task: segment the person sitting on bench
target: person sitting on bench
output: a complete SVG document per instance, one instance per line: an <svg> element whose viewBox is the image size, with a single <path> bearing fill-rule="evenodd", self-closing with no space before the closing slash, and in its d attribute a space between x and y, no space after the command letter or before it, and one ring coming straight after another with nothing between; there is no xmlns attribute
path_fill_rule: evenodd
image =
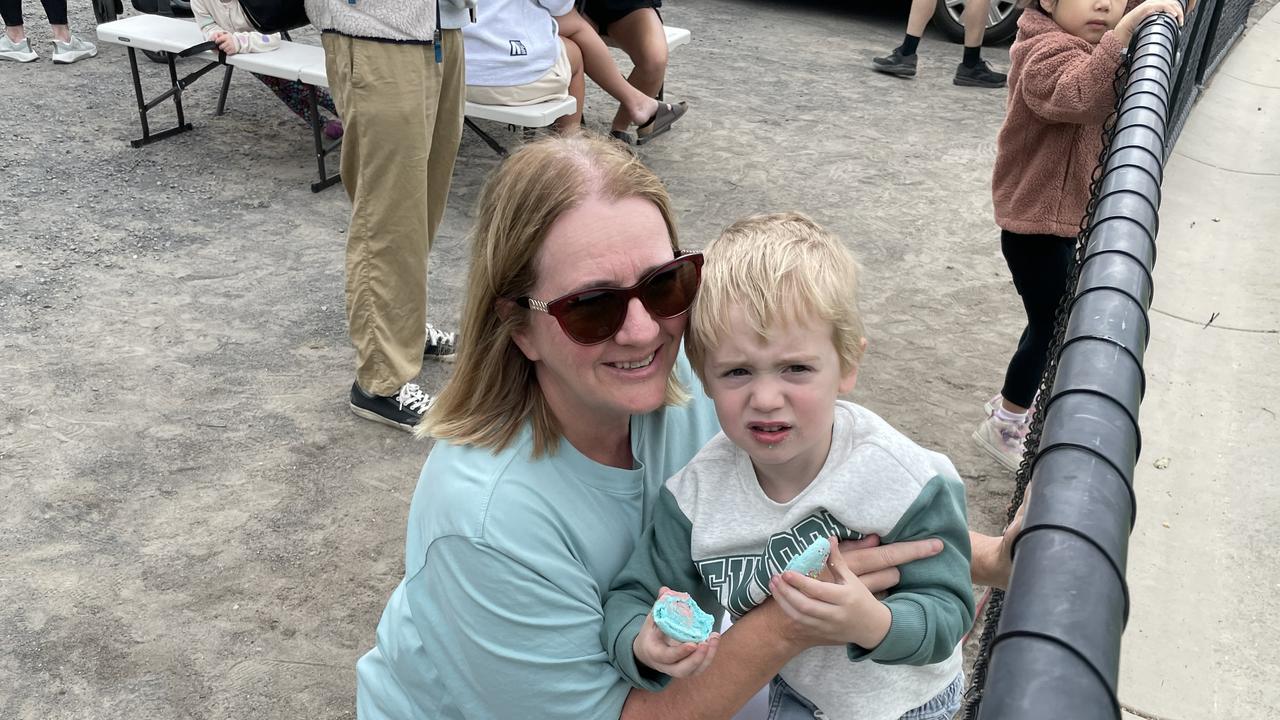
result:
<svg viewBox="0 0 1280 720"><path fill-rule="evenodd" d="M264 34L255 30L249 22L237 0L192 0L191 5L195 20L207 40L215 42L220 50L228 55L247 52L267 52L277 50L282 40L279 34ZM305 86L302 82L252 73L298 116L310 125L311 111ZM324 136L334 141L343 135L342 121L335 118L322 123ZM338 112L328 91L318 90L317 103L336 116Z"/></svg>
<svg viewBox="0 0 1280 720"><path fill-rule="evenodd" d="M476 23L464 29L468 101L479 104L520 106L573 96L578 102L577 112L559 118L554 125L558 132L567 132L580 127L585 94L584 72L619 102L636 128L637 142L642 145L668 130L688 109L684 104L661 103L626 82L601 38L573 7L573 0L486 0Z"/></svg>

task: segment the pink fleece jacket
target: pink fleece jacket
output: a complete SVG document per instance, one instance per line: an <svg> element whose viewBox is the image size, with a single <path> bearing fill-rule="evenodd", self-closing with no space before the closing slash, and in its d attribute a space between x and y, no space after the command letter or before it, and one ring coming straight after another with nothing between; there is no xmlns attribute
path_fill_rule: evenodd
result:
<svg viewBox="0 0 1280 720"><path fill-rule="evenodd" d="M1126 49L1111 30L1104 34L1097 46L1066 32L1045 14L1031 7L1020 16L1017 37L1012 47L1007 113L997 140L997 153L992 182L995 217L1000 228L1017 233L1075 237L1087 203L1090 181L1100 153L1102 125L1115 106L1114 76Z"/></svg>

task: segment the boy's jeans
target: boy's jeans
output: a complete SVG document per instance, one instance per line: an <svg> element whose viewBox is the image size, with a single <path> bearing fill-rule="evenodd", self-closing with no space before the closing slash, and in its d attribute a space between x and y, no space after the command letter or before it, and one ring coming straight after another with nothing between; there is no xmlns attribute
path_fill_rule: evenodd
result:
<svg viewBox="0 0 1280 720"><path fill-rule="evenodd" d="M826 717L822 712L793 689L779 677L775 677L770 685L769 720L821 720ZM961 707L964 687L964 675L960 672L947 688L925 704L902 715L899 720L951 720Z"/></svg>

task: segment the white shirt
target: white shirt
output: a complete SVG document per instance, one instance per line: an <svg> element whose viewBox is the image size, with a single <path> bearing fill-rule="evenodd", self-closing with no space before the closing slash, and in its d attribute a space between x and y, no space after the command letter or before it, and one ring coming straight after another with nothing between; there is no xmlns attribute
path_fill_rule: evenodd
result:
<svg viewBox="0 0 1280 720"><path fill-rule="evenodd" d="M573 9L573 0L485 0L480 6L476 23L463 28L467 85L498 87L526 85L547 74L560 55L560 41L555 17L563 16Z"/></svg>

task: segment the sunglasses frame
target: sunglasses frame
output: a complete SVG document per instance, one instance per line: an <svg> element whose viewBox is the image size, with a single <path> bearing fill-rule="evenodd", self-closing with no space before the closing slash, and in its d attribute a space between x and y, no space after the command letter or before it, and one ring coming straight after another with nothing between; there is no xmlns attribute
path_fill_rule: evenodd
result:
<svg viewBox="0 0 1280 720"><path fill-rule="evenodd" d="M697 286L694 291L695 298L701 283L701 275L704 258L701 252L677 251L676 257L646 273L636 284L624 288L605 286L593 287L575 291L548 301L538 300L529 296L514 298L513 302L518 306L547 314L555 318L560 328L571 341L582 346L592 346L604 343L615 336L625 321L625 309L633 298L639 299L647 312L652 316L659 319L671 319L687 313L692 306L692 302L682 311L664 316L657 313L646 303L642 294L647 285L657 276L684 262L690 262L694 268ZM597 341L585 342L576 337L565 325L561 309L565 303L585 294L602 292L614 295L621 294L625 298L623 319L609 335Z"/></svg>

